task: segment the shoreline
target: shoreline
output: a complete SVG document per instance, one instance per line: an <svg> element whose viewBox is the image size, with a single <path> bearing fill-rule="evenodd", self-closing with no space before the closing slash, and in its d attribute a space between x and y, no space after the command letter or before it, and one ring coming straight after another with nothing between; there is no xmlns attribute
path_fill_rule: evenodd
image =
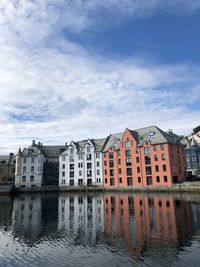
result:
<svg viewBox="0 0 200 267"><path fill-rule="evenodd" d="M63 192L74 192L78 193L85 192L91 193L89 192L105 192L103 193L112 192L145 192L150 193L163 192L168 193L177 192L181 192L200 193L200 182L186 182L179 184L175 184L171 186L161 187L150 186L142 187L109 187L109 188L93 186L91 187L64 187L60 188L57 186L50 186L34 188L16 188L12 185L0 185L0 195L10 194L11 195L15 194L28 193L34 193Z"/></svg>

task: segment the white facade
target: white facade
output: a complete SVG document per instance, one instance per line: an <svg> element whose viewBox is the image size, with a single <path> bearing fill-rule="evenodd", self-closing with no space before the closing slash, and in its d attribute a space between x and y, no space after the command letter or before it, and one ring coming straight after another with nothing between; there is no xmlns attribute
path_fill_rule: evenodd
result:
<svg viewBox="0 0 200 267"><path fill-rule="evenodd" d="M78 142L71 142L67 149L59 157L59 187L70 186L83 186L96 185L101 186L103 183L103 178L102 157L101 148L105 141L105 139L102 139L102 144L100 138L96 144L96 140L89 140Z"/></svg>
<svg viewBox="0 0 200 267"><path fill-rule="evenodd" d="M19 188L19 187L23 188L24 187L28 188L39 187L42 185L43 177L43 168L44 156L39 152L37 155L33 149L28 149L26 154L21 153L20 150L16 157L15 179L15 187Z"/></svg>

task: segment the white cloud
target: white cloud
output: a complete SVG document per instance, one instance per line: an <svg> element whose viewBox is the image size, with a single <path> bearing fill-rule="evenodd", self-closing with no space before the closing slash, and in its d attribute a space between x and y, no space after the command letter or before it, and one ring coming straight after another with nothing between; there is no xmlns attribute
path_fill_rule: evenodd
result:
<svg viewBox="0 0 200 267"><path fill-rule="evenodd" d="M112 132L121 131L128 127L133 129L153 124L157 124L164 129L173 128L180 133L189 133L198 122L200 112L196 110L189 112L187 107L191 102L190 94L194 95L194 90L199 89L199 66L181 65L173 66L147 65L133 61L108 59L89 54L85 49L78 44L71 41L62 39L58 32L65 28L71 31L79 31L93 26L96 22L94 18L99 9L111 10L116 9L123 17L127 10L134 15L139 10L144 13L150 13L161 7L164 1L119 1L115 0L101 1L87 1L85 6L82 1L36 1L0 1L0 63L0 153L14 150L19 146L27 146L32 138L40 139L45 143L63 143L72 139L91 137L104 137ZM193 102L198 103L198 99L193 97Z"/></svg>

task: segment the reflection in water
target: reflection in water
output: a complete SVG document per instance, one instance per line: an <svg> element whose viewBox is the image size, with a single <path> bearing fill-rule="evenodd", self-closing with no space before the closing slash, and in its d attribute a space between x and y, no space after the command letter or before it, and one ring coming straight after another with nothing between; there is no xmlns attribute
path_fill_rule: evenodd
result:
<svg viewBox="0 0 200 267"><path fill-rule="evenodd" d="M19 195L13 199L6 196L0 197L0 266L42 266L142 266L188 266L186 265L198 266L200 261L198 251L200 236L200 199L187 195L188 200L177 195L151 194L122 194L71 194Z"/></svg>

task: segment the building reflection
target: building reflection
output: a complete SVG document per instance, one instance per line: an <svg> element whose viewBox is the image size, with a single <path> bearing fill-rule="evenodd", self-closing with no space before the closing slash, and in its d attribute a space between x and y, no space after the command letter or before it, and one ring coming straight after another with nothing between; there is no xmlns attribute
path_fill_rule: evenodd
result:
<svg viewBox="0 0 200 267"><path fill-rule="evenodd" d="M37 240L45 236L52 235L57 232L57 222L58 218L57 217L58 203L57 196L53 195L31 195L25 194L27 195L21 195L14 198L13 205L12 219L13 233L24 240L27 243L33 243Z"/></svg>
<svg viewBox="0 0 200 267"><path fill-rule="evenodd" d="M66 195L64 194L59 196L58 224L59 231L63 233L63 232L69 236L74 237L81 242L87 242L89 241L93 243L98 239L100 234L104 228L104 210L103 195L86 195L82 194L76 195Z"/></svg>
<svg viewBox="0 0 200 267"><path fill-rule="evenodd" d="M0 226L8 226L12 225L12 216L13 202L11 197L9 196L0 196Z"/></svg>
<svg viewBox="0 0 200 267"><path fill-rule="evenodd" d="M180 246L187 237L192 234L192 218L190 205L185 200L176 200L172 195L147 195L143 194L129 195L125 194L115 195L106 195L104 197L104 203L105 215L104 219L105 223L105 232L110 236L116 240L120 240L123 239L124 245L120 247L126 248L131 255L135 258L140 257L145 250L157 247L158 248L161 243L171 244L171 248L176 246L178 243ZM169 254L169 247L168 252Z"/></svg>

